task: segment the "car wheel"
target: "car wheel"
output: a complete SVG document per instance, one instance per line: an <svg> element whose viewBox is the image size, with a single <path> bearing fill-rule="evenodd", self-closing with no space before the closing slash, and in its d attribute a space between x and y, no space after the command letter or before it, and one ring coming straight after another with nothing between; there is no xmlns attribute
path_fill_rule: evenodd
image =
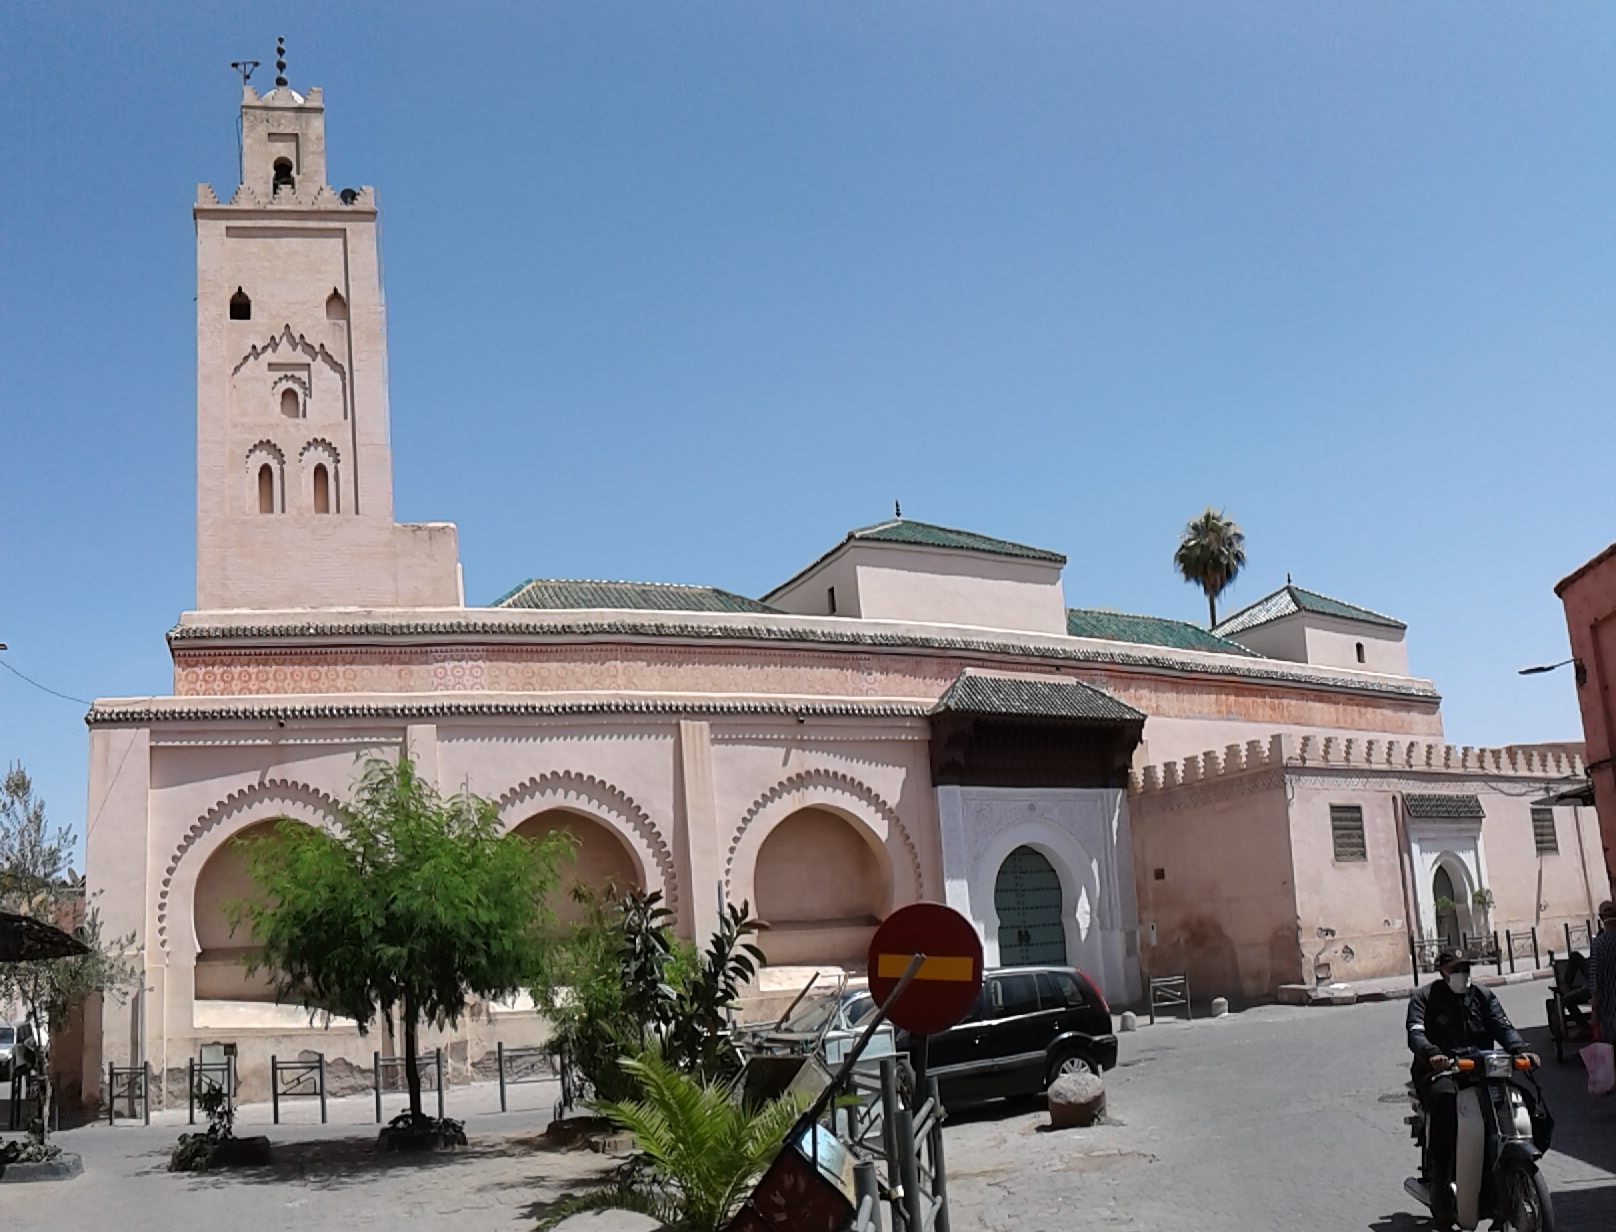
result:
<svg viewBox="0 0 1616 1232"><path fill-rule="evenodd" d="M1050 1083L1063 1076L1074 1074L1098 1074L1098 1068L1087 1057L1080 1053L1067 1053L1058 1057L1052 1065L1050 1071Z"/></svg>

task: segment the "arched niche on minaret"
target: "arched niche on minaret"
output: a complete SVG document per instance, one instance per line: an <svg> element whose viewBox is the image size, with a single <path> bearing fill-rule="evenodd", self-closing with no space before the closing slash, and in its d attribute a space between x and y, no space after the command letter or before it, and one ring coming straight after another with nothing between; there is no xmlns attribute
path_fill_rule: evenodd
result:
<svg viewBox="0 0 1616 1232"><path fill-rule="evenodd" d="M288 327L249 348L231 372L230 399L232 420L244 424L266 424L291 421L332 424L345 422L349 418L347 373L343 363L322 343L315 343Z"/></svg>

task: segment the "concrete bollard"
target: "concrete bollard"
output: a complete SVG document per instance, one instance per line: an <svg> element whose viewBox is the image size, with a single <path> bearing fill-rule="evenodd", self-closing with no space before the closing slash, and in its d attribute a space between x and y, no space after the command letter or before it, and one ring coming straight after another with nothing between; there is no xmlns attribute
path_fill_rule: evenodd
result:
<svg viewBox="0 0 1616 1232"><path fill-rule="evenodd" d="M1211 1013L1214 1018L1225 1016L1229 1013L1228 1000L1223 997L1215 997L1211 1004Z"/></svg>
<svg viewBox="0 0 1616 1232"><path fill-rule="evenodd" d="M1124 1033L1137 1031L1137 1016L1132 1010L1122 1012L1120 1019L1119 1030Z"/></svg>

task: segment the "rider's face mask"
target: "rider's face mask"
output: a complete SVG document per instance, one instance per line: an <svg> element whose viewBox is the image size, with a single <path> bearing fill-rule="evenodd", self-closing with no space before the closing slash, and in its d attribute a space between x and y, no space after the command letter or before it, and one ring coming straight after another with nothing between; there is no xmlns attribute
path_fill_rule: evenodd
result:
<svg viewBox="0 0 1616 1232"><path fill-rule="evenodd" d="M1470 971L1450 971L1445 978L1451 990L1457 994L1464 994L1470 985L1471 978Z"/></svg>

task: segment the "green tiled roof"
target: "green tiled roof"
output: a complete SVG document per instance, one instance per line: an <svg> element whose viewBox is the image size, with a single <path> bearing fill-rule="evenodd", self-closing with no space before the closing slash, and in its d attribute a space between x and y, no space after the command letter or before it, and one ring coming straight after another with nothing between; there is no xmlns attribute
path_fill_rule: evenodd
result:
<svg viewBox="0 0 1616 1232"><path fill-rule="evenodd" d="M1472 794L1404 794L1404 800L1407 816L1416 819L1454 820L1480 819L1484 817L1484 811L1478 797Z"/></svg>
<svg viewBox="0 0 1616 1232"><path fill-rule="evenodd" d="M981 535L976 533L902 518L895 519L853 530L847 536L848 540L870 540L949 549L974 551L988 554L1040 561L1064 565L1067 558L1060 553Z"/></svg>
<svg viewBox="0 0 1616 1232"><path fill-rule="evenodd" d="M949 712L966 714L1110 721L1143 721L1146 715L1100 690L1078 681L1054 680L992 675L965 672L958 676L933 707L931 713Z"/></svg>
<svg viewBox="0 0 1616 1232"><path fill-rule="evenodd" d="M777 610L758 601L713 587L659 583L558 579L530 579L494 602L491 607L557 610L623 609L657 611L687 611L749 613L771 613Z"/></svg>
<svg viewBox="0 0 1616 1232"><path fill-rule="evenodd" d="M1407 626L1394 618L1287 583L1278 590L1230 616L1216 626L1213 633L1225 637L1301 612L1310 613L1402 630Z"/></svg>
<svg viewBox="0 0 1616 1232"><path fill-rule="evenodd" d="M1173 619L1135 615L1097 609L1067 609L1067 631L1070 636L1129 643L1257 657L1256 653L1239 644L1217 636L1194 624Z"/></svg>

